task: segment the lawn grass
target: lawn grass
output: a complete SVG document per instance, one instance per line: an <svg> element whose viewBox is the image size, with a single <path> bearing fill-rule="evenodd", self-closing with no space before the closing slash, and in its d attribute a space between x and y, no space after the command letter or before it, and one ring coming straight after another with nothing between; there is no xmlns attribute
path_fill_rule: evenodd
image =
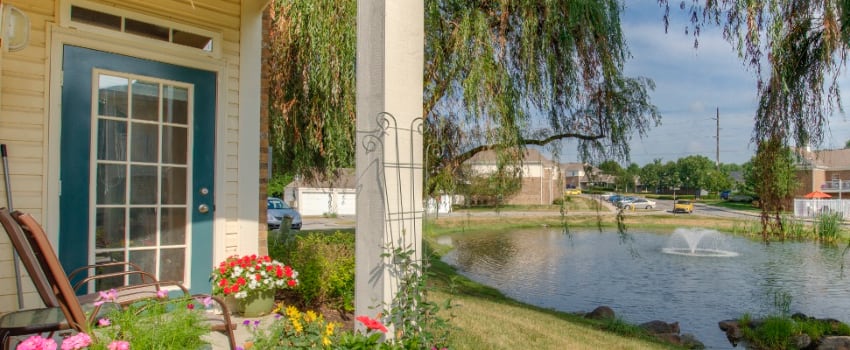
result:
<svg viewBox="0 0 850 350"><path fill-rule="evenodd" d="M430 254L429 283L436 289L429 294L431 300L442 303L449 299L454 307L443 312L444 317L452 316L450 342L452 349L660 349L679 349L674 346L656 341L638 328L618 320L604 322L585 319L580 315L546 309L518 302L506 297L496 289L475 282L457 273L454 268L440 260L440 255L452 249L435 243L440 235L506 230L562 224L562 217L526 214L521 221L514 216L492 216L448 217L425 221L425 238L426 254ZM570 225L586 227L606 226L615 227L614 219L609 216L586 215L580 219L571 217Z"/></svg>

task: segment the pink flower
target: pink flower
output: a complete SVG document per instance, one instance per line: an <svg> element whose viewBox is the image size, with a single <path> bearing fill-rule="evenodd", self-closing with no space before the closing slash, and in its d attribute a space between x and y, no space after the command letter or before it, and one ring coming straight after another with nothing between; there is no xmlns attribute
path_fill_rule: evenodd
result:
<svg viewBox="0 0 850 350"><path fill-rule="evenodd" d="M57 346L56 342L52 339L44 338L38 335L34 335L19 343L16 349L25 350L56 350Z"/></svg>
<svg viewBox="0 0 850 350"><path fill-rule="evenodd" d="M198 298L205 308L208 308L212 306L213 302L213 300L211 296L207 296L203 298Z"/></svg>
<svg viewBox="0 0 850 350"><path fill-rule="evenodd" d="M117 341L112 341L108 346L108 350L129 350L130 348L130 343L126 341L115 340Z"/></svg>
<svg viewBox="0 0 850 350"><path fill-rule="evenodd" d="M88 346L92 343L91 337L85 333L79 333L75 335L66 338L62 341L61 350L77 350L82 349Z"/></svg>
<svg viewBox="0 0 850 350"><path fill-rule="evenodd" d="M159 298L162 299L167 297L168 295L168 291L164 290L158 290L156 294L158 299Z"/></svg>
<svg viewBox="0 0 850 350"><path fill-rule="evenodd" d="M98 300L93 304L96 306L100 306L106 302L113 302L117 301L117 290L113 288L108 291L98 291L99 295Z"/></svg>
<svg viewBox="0 0 850 350"><path fill-rule="evenodd" d="M111 321L107 318L102 318L98 320L98 325L104 327L111 325Z"/></svg>

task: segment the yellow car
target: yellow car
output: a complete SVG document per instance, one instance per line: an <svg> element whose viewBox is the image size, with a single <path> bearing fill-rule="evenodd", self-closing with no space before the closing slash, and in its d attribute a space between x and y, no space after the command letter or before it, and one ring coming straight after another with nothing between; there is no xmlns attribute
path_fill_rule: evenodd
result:
<svg viewBox="0 0 850 350"><path fill-rule="evenodd" d="M677 200L674 205L673 209L673 213L680 212L692 213L694 209L694 205L693 202L686 200Z"/></svg>
<svg viewBox="0 0 850 350"><path fill-rule="evenodd" d="M581 195L582 193L581 189L573 188L569 189L566 189L565 194L566 195Z"/></svg>

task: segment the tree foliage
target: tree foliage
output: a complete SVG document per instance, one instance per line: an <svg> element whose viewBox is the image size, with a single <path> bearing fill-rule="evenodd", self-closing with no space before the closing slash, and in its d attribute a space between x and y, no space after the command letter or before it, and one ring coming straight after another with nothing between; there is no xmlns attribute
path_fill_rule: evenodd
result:
<svg viewBox="0 0 850 350"><path fill-rule="evenodd" d="M278 172L308 176L328 175L341 168L353 167L355 152L355 83L354 75L356 47L356 1L314 0L274 0L269 8L272 24L266 44L269 52L265 63L269 72L269 87L270 144L273 150L273 169Z"/></svg>
<svg viewBox="0 0 850 350"><path fill-rule="evenodd" d="M687 29L693 33L696 45L703 25L717 25L722 27L724 38L731 43L756 74L759 99L752 139L757 146L759 162L783 161L787 145L800 147L821 144L830 114L841 108L838 78L845 68L850 31L850 0L716 0L708 1L692 0L690 7L682 0L679 8L690 17L693 27ZM762 217L765 238L770 226L782 225L778 222L767 224L772 216L778 221L782 189L787 185L781 171L765 171L758 189L763 204ZM659 4L665 8L665 25L669 17L669 0L659 0Z"/></svg>
<svg viewBox="0 0 850 350"><path fill-rule="evenodd" d="M614 0L595 1L583 0L544 2L425 0L425 56L423 117L425 121L425 154L429 193L454 189L456 173L464 161L482 150L496 150L503 165L521 163L523 146L545 145L567 138L579 139L578 149L585 157L598 156L628 158L628 140L635 134L642 135L661 120L658 111L650 102L649 91L655 87L648 78L623 76L623 65L629 54L620 26L621 2ZM354 82L356 2L352 0L275 0L272 7L274 23L269 39L271 82L271 140L274 150L276 168L308 176L316 171L325 173L354 164Z"/></svg>
<svg viewBox="0 0 850 350"><path fill-rule="evenodd" d="M650 102L649 91L655 87L650 79L623 76L623 65L629 55L620 25L621 2L612 0L596 1L580 0L545 2L426 0L425 29L426 35L425 90L423 116L426 121L426 164L431 179L446 179L474 154L484 150L495 150L506 164L518 164L521 160L521 149L527 145L544 145L567 138L578 139L578 149L584 160L594 156L628 158L628 142L634 134L642 135L661 120L658 111ZM430 182L426 191L430 193L440 191L441 182Z"/></svg>

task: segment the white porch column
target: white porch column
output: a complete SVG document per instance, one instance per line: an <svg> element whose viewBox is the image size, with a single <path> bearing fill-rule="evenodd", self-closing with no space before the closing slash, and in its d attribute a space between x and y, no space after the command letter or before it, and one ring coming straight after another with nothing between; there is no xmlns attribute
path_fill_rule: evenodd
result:
<svg viewBox="0 0 850 350"><path fill-rule="evenodd" d="M397 281L381 256L389 246L415 250L419 257L421 250L422 184L422 141L420 132L423 101L424 11L423 0L358 0L357 35L357 141L356 161L357 189L355 314L375 317L392 299L397 289Z"/></svg>

